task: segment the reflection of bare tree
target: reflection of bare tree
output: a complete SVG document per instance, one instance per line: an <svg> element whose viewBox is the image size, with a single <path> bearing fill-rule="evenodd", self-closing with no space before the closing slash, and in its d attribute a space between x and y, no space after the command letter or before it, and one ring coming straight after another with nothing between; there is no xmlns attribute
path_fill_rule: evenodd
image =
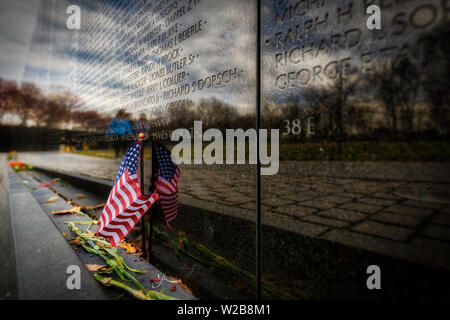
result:
<svg viewBox="0 0 450 320"><path fill-rule="evenodd" d="M95 131L97 130L102 131L106 131L108 124L112 119L101 117L96 111L90 110L73 110L71 113L71 118L73 122L80 125L83 131Z"/></svg>
<svg viewBox="0 0 450 320"><path fill-rule="evenodd" d="M19 87L13 82L1 82L5 84L1 86L0 93L2 109L2 112L8 112L16 115L20 117L21 124L25 126L27 125L28 120L33 120L37 126L55 126L64 121L67 117L67 111L65 107L61 102L62 98L58 100L56 96L52 96L48 97L42 94L41 90L31 83L24 83Z"/></svg>
<svg viewBox="0 0 450 320"><path fill-rule="evenodd" d="M375 70L372 74L369 75L369 80L375 87L380 99L384 106L389 119L390 119L392 137L397 136L398 126L397 111L396 106L396 102L395 95L396 97L395 81L390 68L380 65Z"/></svg>
<svg viewBox="0 0 450 320"><path fill-rule="evenodd" d="M5 81L0 78L0 119L7 113L18 116L22 126L26 126L29 120L33 122L35 126L58 128L65 124L70 124L70 127L78 127L85 131L98 130L106 130L106 126L108 122L107 117L100 115L97 111L80 110L76 108L82 103L77 96L69 92L57 93L46 95L41 92L41 90L32 83L23 83L19 88L15 82Z"/></svg>
<svg viewBox="0 0 450 320"><path fill-rule="evenodd" d="M22 125L26 126L27 122L32 116L32 112L42 106L42 101L43 97L40 89L35 86L34 84L30 83L23 83L20 88L20 93L19 98L17 102L15 111L20 117L22 121Z"/></svg>
<svg viewBox="0 0 450 320"><path fill-rule="evenodd" d="M409 60L407 56L400 57L393 68L394 74L398 80L397 102L401 111L403 127L408 133L412 133L414 129L413 119L415 118L415 108L418 91L420 83L420 75L417 66Z"/></svg>
<svg viewBox="0 0 450 320"><path fill-rule="evenodd" d="M188 128L192 127L194 121L202 121L203 127L204 129L211 128L225 129L232 128L242 125L243 127L248 126L248 117L239 113L236 108L217 99L214 98L210 99L203 99L196 105L192 104L180 109L170 110L170 128Z"/></svg>
<svg viewBox="0 0 450 320"><path fill-rule="evenodd" d="M317 129L320 136L331 138L337 141L339 146L339 153L342 153L342 143L347 137L346 126L352 124L354 119L358 113L354 112L354 104L349 98L354 94L361 80L357 75L345 76L339 75L334 81L325 86L317 87L313 87L306 90L303 96L308 104L311 108L312 114L316 119Z"/></svg>
<svg viewBox="0 0 450 320"><path fill-rule="evenodd" d="M217 99L213 98L208 100L201 100L197 107L198 116L197 114L197 120L202 120L204 126L210 128L222 128L220 129L232 128L236 123L238 119L239 115L236 108L221 101Z"/></svg>
<svg viewBox="0 0 450 320"><path fill-rule="evenodd" d="M193 125L193 121L197 120L196 117L196 111L193 105L191 104L184 106L183 108L179 108L173 109L169 111L170 125L173 128L189 128Z"/></svg>
<svg viewBox="0 0 450 320"><path fill-rule="evenodd" d="M328 137L329 133L329 129L328 122L326 119L327 102L327 98L328 92L324 87L315 87L307 90L303 93L303 97L305 100L306 105L311 109L311 115L315 118L316 128L316 136L320 138Z"/></svg>
<svg viewBox="0 0 450 320"><path fill-rule="evenodd" d="M51 127L56 127L64 122L68 121L70 117L69 101L71 96L69 94L65 95L52 95L48 97L42 97L39 102L31 111L32 118L33 118L38 126Z"/></svg>
<svg viewBox="0 0 450 320"><path fill-rule="evenodd" d="M422 83L426 99L430 105L430 116L436 127L436 131L441 134L447 132L450 125L450 93L449 89L450 85L450 26L447 24L436 28L430 32L432 41L439 44L435 50L428 50L428 54L424 62L422 74Z"/></svg>
<svg viewBox="0 0 450 320"><path fill-rule="evenodd" d="M399 130L399 115L402 125L402 130L411 133L414 131L415 106L420 82L419 72L416 65L412 63L406 55L393 58L392 63L382 63L376 66L371 74L367 75L371 86L375 86L377 96L381 101L385 108L390 125L392 137L396 137Z"/></svg>
<svg viewBox="0 0 450 320"><path fill-rule="evenodd" d="M275 128L282 130L284 126L284 121L300 118L302 117L301 107L298 102L291 102L278 104L271 102L266 102L262 108L262 127L270 129Z"/></svg>
<svg viewBox="0 0 450 320"><path fill-rule="evenodd" d="M262 128L279 128L281 124L280 123L280 122L282 118L281 108L277 105L275 103L271 103L267 102L262 107L262 117L261 122Z"/></svg>
<svg viewBox="0 0 450 320"><path fill-rule="evenodd" d="M15 82L8 81L4 81L4 80L0 78L0 120L2 119L5 114L12 111L15 106L15 101L17 101L18 100L19 92L17 85Z"/></svg>
<svg viewBox="0 0 450 320"><path fill-rule="evenodd" d="M346 137L345 124L352 122L349 117L344 117L347 113L349 106L349 98L355 91L356 87L360 81L360 77L354 76L344 77L340 75L329 87L327 91L327 98L329 113L329 118L330 120L329 127L336 137L339 143L339 153L342 154L342 142Z"/></svg>

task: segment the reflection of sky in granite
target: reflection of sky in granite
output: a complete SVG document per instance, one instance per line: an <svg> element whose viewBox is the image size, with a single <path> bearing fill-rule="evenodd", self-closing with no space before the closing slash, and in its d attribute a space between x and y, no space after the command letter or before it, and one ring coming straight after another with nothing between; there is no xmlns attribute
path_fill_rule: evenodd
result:
<svg viewBox="0 0 450 320"><path fill-rule="evenodd" d="M106 64L104 60L111 52L106 52L101 39L106 39L113 33L123 29L122 35L131 30L123 23L126 13L134 13L136 9L130 7L126 8L127 3L118 1L99 1L94 3L87 1L48 1L41 1L38 21L33 35L24 75L24 80L36 82L39 86L49 91L66 88L83 98L85 108L97 108L97 104L101 97L100 92L108 94L120 89L119 99L134 90L121 90L129 85L123 77L108 78L99 81L100 74L92 77L94 72ZM226 1L201 1L199 5L178 20L181 24L177 34L201 19L207 20L202 31L182 43L183 50L182 57L191 53L199 54L198 61L184 70L189 72L187 83L223 71L236 68L244 71L244 76L234 83L201 91L200 94L190 94L184 97L196 101L203 98L215 97L244 111L254 111L255 101L255 56L256 22L255 1ZM78 4L81 9L81 30L77 31L68 30L65 24L67 16L65 10L71 4ZM133 60L129 61L124 53L113 55L114 62L113 67L118 66L121 71L133 65ZM113 44L111 48L123 47L127 50L140 40L138 39L126 46L117 39L111 39ZM113 111L120 107L121 103L113 103L99 111ZM151 51L147 51L138 60L142 67L154 60L152 56L146 62L141 58ZM143 16L133 18L134 22L139 21ZM47 74L41 70L48 70Z"/></svg>
<svg viewBox="0 0 450 320"><path fill-rule="evenodd" d="M84 108L97 108L104 94L120 90L119 97L130 92L124 90L129 84L124 77L106 77L101 84L95 72L105 65L104 58L110 53L100 39L107 38L118 29L122 31L121 35L129 31L123 22L127 14L134 13L136 9L121 1L94 1L43 0L39 2L11 1L4 2L2 13L0 36L1 37L0 76L6 79L33 81L46 90L70 90L84 99ZM200 55L199 61L185 69L189 74L187 82L235 67L244 70L244 78L232 84L202 91L198 94L191 94L187 97L195 101L201 98L216 97L241 109L253 111L255 104L255 42L256 22L255 1L213 1L200 1L199 6L178 20L182 25L177 32L183 30L200 19L208 21L205 29L182 43L183 55L193 53ZM362 1L338 0L311 1L311 8L306 14L282 25L283 31L314 17L322 18L325 11L330 13L328 26L318 28L305 37L306 42L317 42L321 39L329 39L331 34L337 34L352 28L358 28L362 31L360 44L350 49L342 48L336 51L321 52L318 56L301 63L275 68L275 54L302 44L304 41L293 42L276 49L273 36L282 29L275 25L275 12L297 3L293 0L279 1L283 4L276 9L272 0L264 0L263 9L262 40L270 39L269 45L263 44L263 92L266 98L277 102L298 100L304 88L279 91L274 85L277 74L325 64L337 58L350 57L354 60L359 59L361 52L373 51L372 59L377 59L376 51L381 47L409 42L429 31L435 24L424 30L409 30L399 37L389 36L382 40L373 40L375 34L391 33L392 16L400 12L410 13L417 5L425 3L440 7L440 0L411 0L407 4L395 4L390 8L382 11L382 31L370 31L365 27L366 17ZM72 4L80 5L82 14L81 23L82 29L76 32L66 29L66 8ZM352 19L343 19L343 24L336 24L332 14L339 6L345 11L351 1L354 6ZM125 54L113 54L114 65L124 70L132 65ZM113 103L100 111L112 110L120 107L120 103ZM112 49L125 45L112 37ZM157 59L151 55L147 61L140 60L141 65L148 64ZM143 16L135 16L131 21L139 21ZM325 83L310 83L311 87ZM322 7L316 8L317 3L323 3ZM128 49L134 44L129 42ZM303 1L302 6L309 2Z"/></svg>
<svg viewBox="0 0 450 320"><path fill-rule="evenodd" d="M2 1L0 13L0 78L20 81L22 77L27 57L28 49L35 25L37 16L39 1L13 0L9 1Z"/></svg>

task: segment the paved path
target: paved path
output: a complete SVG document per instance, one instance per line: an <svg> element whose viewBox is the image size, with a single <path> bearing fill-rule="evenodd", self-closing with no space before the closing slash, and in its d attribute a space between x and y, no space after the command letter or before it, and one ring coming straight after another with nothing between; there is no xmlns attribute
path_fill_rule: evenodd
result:
<svg viewBox="0 0 450 320"><path fill-rule="evenodd" d="M310 237L325 239L390 255L449 269L448 259L450 250L450 163L414 162L300 162L286 161L280 163L280 171L276 176L262 177L262 197L263 223ZM182 165L181 169L180 200L185 203L248 219L254 219L255 197L255 167L247 165L218 165L214 166L200 165ZM120 161L56 152L22 153L19 158L33 165L55 170L114 180ZM147 161L146 169L152 165Z"/></svg>

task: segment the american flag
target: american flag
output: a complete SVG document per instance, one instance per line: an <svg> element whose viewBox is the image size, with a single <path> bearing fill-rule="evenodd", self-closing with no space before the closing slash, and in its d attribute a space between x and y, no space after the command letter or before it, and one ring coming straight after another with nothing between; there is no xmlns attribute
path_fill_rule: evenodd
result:
<svg viewBox="0 0 450 320"><path fill-rule="evenodd" d="M153 151L156 156L155 188L154 189L159 197L159 203L167 225L170 230L174 229L170 226L170 222L176 218L178 211L178 185L180 174L178 167L172 162L170 151L163 146L156 142L155 141Z"/></svg>
<svg viewBox="0 0 450 320"><path fill-rule="evenodd" d="M128 150L121 162L120 167L115 182L101 216L99 222L99 228L96 234L105 238L109 238L111 245L115 247L130 231L138 221L159 197L156 193L150 196L142 195L137 174L138 165L141 142L135 142Z"/></svg>

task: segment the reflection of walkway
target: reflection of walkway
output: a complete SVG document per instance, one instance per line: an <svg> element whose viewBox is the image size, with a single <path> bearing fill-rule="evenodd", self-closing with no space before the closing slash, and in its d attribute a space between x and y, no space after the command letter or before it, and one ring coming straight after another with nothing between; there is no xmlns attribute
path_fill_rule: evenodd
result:
<svg viewBox="0 0 450 320"><path fill-rule="evenodd" d="M449 163L349 162L280 162L280 172L275 176L263 177L262 194L263 223L310 237L316 237L424 263L449 268L450 238L450 188ZM181 202L195 207L254 220L255 184L255 172L253 166L224 165L220 166L193 165L181 167ZM35 166L114 180L119 161L76 155L49 152L45 153L23 153L19 158ZM145 167L150 169L150 161Z"/></svg>

